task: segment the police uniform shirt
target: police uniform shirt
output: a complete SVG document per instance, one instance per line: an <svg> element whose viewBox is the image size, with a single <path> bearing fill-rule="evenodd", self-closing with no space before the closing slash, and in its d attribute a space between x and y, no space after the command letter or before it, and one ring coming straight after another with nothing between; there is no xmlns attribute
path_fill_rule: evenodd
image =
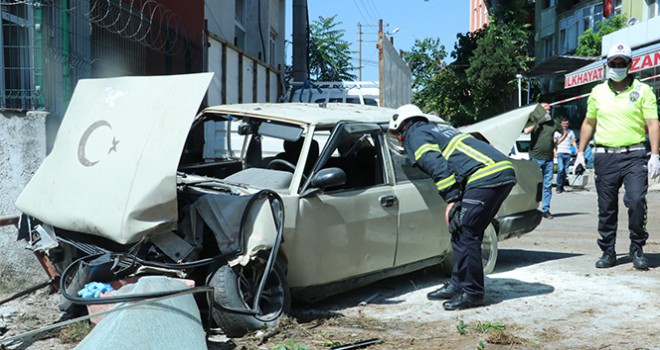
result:
<svg viewBox="0 0 660 350"><path fill-rule="evenodd" d="M610 87L609 80L594 87L588 100L586 118L596 120L596 129L594 137L596 145L608 147L620 147L643 143L645 139L645 119L657 119L658 115L656 98L651 87L647 84L641 82L634 78L632 84L624 91L617 93Z"/></svg>

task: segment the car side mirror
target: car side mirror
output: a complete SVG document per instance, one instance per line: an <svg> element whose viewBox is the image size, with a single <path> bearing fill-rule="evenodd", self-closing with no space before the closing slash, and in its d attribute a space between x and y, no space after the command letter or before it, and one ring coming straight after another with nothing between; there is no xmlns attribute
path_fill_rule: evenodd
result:
<svg viewBox="0 0 660 350"><path fill-rule="evenodd" d="M346 183L346 174L343 170L339 168L334 167L332 168L322 169L314 175L310 182L310 185L306 191L302 195L302 197L307 197L318 192L323 189L330 187L341 186Z"/></svg>

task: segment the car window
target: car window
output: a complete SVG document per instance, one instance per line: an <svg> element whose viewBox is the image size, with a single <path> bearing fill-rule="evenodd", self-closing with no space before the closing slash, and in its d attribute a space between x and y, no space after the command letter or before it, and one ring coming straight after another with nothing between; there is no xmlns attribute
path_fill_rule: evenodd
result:
<svg viewBox="0 0 660 350"><path fill-rule="evenodd" d="M417 167L413 167L412 163L409 159L405 154L401 154L395 151L391 150L390 152L395 172L395 176L397 183L417 180L428 179L429 177Z"/></svg>
<svg viewBox="0 0 660 350"><path fill-rule="evenodd" d="M529 152L530 149L531 141L516 141L516 145L518 152Z"/></svg>
<svg viewBox="0 0 660 350"><path fill-rule="evenodd" d="M329 144L325 146L333 148L328 150L331 154L330 158L319 161L324 163L320 165L319 169L329 168L334 167L342 169L346 174L346 184L339 188L327 189L330 191L369 187L384 184L384 177L382 161L382 157L380 141L377 134L365 133L346 133L341 136L339 142L335 145ZM325 137L327 141L327 134L319 132L314 134L314 139Z"/></svg>

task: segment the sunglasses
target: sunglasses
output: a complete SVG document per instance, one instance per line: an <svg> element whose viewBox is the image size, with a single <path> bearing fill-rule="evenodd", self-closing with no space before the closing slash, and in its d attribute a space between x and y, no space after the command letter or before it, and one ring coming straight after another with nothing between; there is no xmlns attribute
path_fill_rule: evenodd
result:
<svg viewBox="0 0 660 350"><path fill-rule="evenodd" d="M616 61L610 61L612 62L608 62L607 65L610 68L625 68L628 66L628 62L626 61L620 61L614 62Z"/></svg>

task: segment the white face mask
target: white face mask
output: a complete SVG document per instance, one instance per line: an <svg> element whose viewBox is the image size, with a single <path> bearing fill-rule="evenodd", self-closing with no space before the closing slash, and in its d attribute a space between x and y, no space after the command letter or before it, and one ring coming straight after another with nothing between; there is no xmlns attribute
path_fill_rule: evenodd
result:
<svg viewBox="0 0 660 350"><path fill-rule="evenodd" d="M616 82L620 82L626 78L628 74L628 68L608 68L608 78Z"/></svg>

